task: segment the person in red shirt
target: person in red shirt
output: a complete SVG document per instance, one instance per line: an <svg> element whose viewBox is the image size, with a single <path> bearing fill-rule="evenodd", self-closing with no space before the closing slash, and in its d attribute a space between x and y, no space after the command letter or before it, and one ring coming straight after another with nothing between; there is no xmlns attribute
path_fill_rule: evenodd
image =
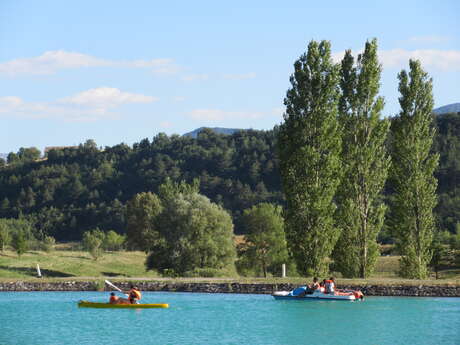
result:
<svg viewBox="0 0 460 345"><path fill-rule="evenodd" d="M112 304L118 304L119 299L118 295L117 297L113 291L110 295L109 303Z"/></svg>

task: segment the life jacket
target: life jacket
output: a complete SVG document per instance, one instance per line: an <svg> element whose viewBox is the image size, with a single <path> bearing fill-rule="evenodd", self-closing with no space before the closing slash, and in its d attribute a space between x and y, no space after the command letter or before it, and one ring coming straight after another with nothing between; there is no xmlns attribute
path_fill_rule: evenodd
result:
<svg viewBox="0 0 460 345"><path fill-rule="evenodd" d="M119 298L116 296L110 296L110 298L109 302L112 303L117 302Z"/></svg>
<svg viewBox="0 0 460 345"><path fill-rule="evenodd" d="M134 288L130 290L129 297L131 299L135 299L140 300L142 297L142 295L140 291L136 289L134 289Z"/></svg>
<svg viewBox="0 0 460 345"><path fill-rule="evenodd" d="M334 292L334 282L331 280L326 280L325 289L326 287L326 292L329 293Z"/></svg>

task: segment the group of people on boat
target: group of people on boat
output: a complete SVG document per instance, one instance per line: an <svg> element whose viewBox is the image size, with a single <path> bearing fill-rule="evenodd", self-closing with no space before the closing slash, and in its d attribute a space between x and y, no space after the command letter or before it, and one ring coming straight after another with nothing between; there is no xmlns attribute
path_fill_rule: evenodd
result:
<svg viewBox="0 0 460 345"><path fill-rule="evenodd" d="M335 294L336 285L334 276L329 278L330 279L323 279L323 281L319 282L317 277L314 277L313 280L312 284L308 284L306 285L307 289L305 290L305 294L312 294L316 291L317 292L321 292L327 294Z"/></svg>
<svg viewBox="0 0 460 345"><path fill-rule="evenodd" d="M138 287L134 285L131 285L129 291L124 292L127 296L128 298L117 297L113 291L110 295L109 303L112 304L138 304L140 299L142 298L142 295Z"/></svg>

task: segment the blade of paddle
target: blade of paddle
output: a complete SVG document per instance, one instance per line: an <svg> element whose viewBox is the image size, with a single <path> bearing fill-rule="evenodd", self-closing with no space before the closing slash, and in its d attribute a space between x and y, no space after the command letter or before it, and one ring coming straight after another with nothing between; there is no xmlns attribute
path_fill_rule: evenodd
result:
<svg viewBox="0 0 460 345"><path fill-rule="evenodd" d="M116 290L120 292L124 292L122 290L110 282L111 281L105 280L105 283L110 286Z"/></svg>

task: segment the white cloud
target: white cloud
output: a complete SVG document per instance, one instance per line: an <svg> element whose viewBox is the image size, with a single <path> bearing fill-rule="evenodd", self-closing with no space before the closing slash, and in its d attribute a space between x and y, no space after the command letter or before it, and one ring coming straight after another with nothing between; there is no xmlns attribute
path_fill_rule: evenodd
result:
<svg viewBox="0 0 460 345"><path fill-rule="evenodd" d="M202 121L220 121L230 119L255 119L260 118L264 116L264 114L260 112L255 112L239 111L241 112L226 111L219 109L196 109L186 114L187 116L195 120Z"/></svg>
<svg viewBox="0 0 460 345"><path fill-rule="evenodd" d="M391 67L407 66L409 59L419 59L424 67L437 69L445 71L455 71L460 70L460 51L452 50L437 50L431 49L410 51L402 49L393 49L393 50L380 51L379 57L385 67Z"/></svg>
<svg viewBox="0 0 460 345"><path fill-rule="evenodd" d="M142 60L122 61L102 59L88 55L74 52L70 52L60 50L56 51L48 51L39 56L28 58L20 58L0 63L0 74L11 76L24 75L47 75L56 73L60 70L81 68L98 67L138 68L151 70L153 73L162 74L166 74L177 73L180 69L173 60L164 58L148 60Z"/></svg>
<svg viewBox="0 0 460 345"><path fill-rule="evenodd" d="M115 88L102 87L81 92L73 96L64 98L53 102L27 102L18 97L12 96L0 97L0 116L40 119L46 118L55 119L66 121L93 121L105 118L112 118L120 116L111 110L123 104L134 103L150 103L158 100L158 98L137 94L123 92Z"/></svg>
<svg viewBox="0 0 460 345"><path fill-rule="evenodd" d="M423 36L414 36L409 38L408 41L412 43L421 44L432 44L443 43L448 42L451 38L447 36L433 35L427 35Z"/></svg>
<svg viewBox="0 0 460 345"><path fill-rule="evenodd" d="M181 96L177 96L173 98L173 101L176 102L183 102L187 99L185 97Z"/></svg>
<svg viewBox="0 0 460 345"><path fill-rule="evenodd" d="M191 75L186 75L182 77L182 80L185 81L204 81L209 79L209 75L207 74L189 74Z"/></svg>
<svg viewBox="0 0 460 345"><path fill-rule="evenodd" d="M98 107L109 108L128 103L150 103L158 100L158 98L139 94L124 92L116 88L104 87L100 87L98 88L90 89L79 93L73 96L64 98L60 100L60 103L64 103L92 107Z"/></svg>
<svg viewBox="0 0 460 345"><path fill-rule="evenodd" d="M382 63L383 67L390 68L407 68L409 59L416 59L420 60L424 68L431 68L443 71L460 71L460 51L456 50L447 50L425 49L414 50L396 49L390 50L380 50L378 53L380 62ZM335 62L340 62L344 55L344 51L332 53L332 57ZM358 56L356 55L363 52L361 51L353 51L353 55Z"/></svg>
<svg viewBox="0 0 460 345"><path fill-rule="evenodd" d="M256 73L252 72L248 73L242 74L224 74L223 77L224 79L233 80L240 80L253 79L256 77Z"/></svg>

